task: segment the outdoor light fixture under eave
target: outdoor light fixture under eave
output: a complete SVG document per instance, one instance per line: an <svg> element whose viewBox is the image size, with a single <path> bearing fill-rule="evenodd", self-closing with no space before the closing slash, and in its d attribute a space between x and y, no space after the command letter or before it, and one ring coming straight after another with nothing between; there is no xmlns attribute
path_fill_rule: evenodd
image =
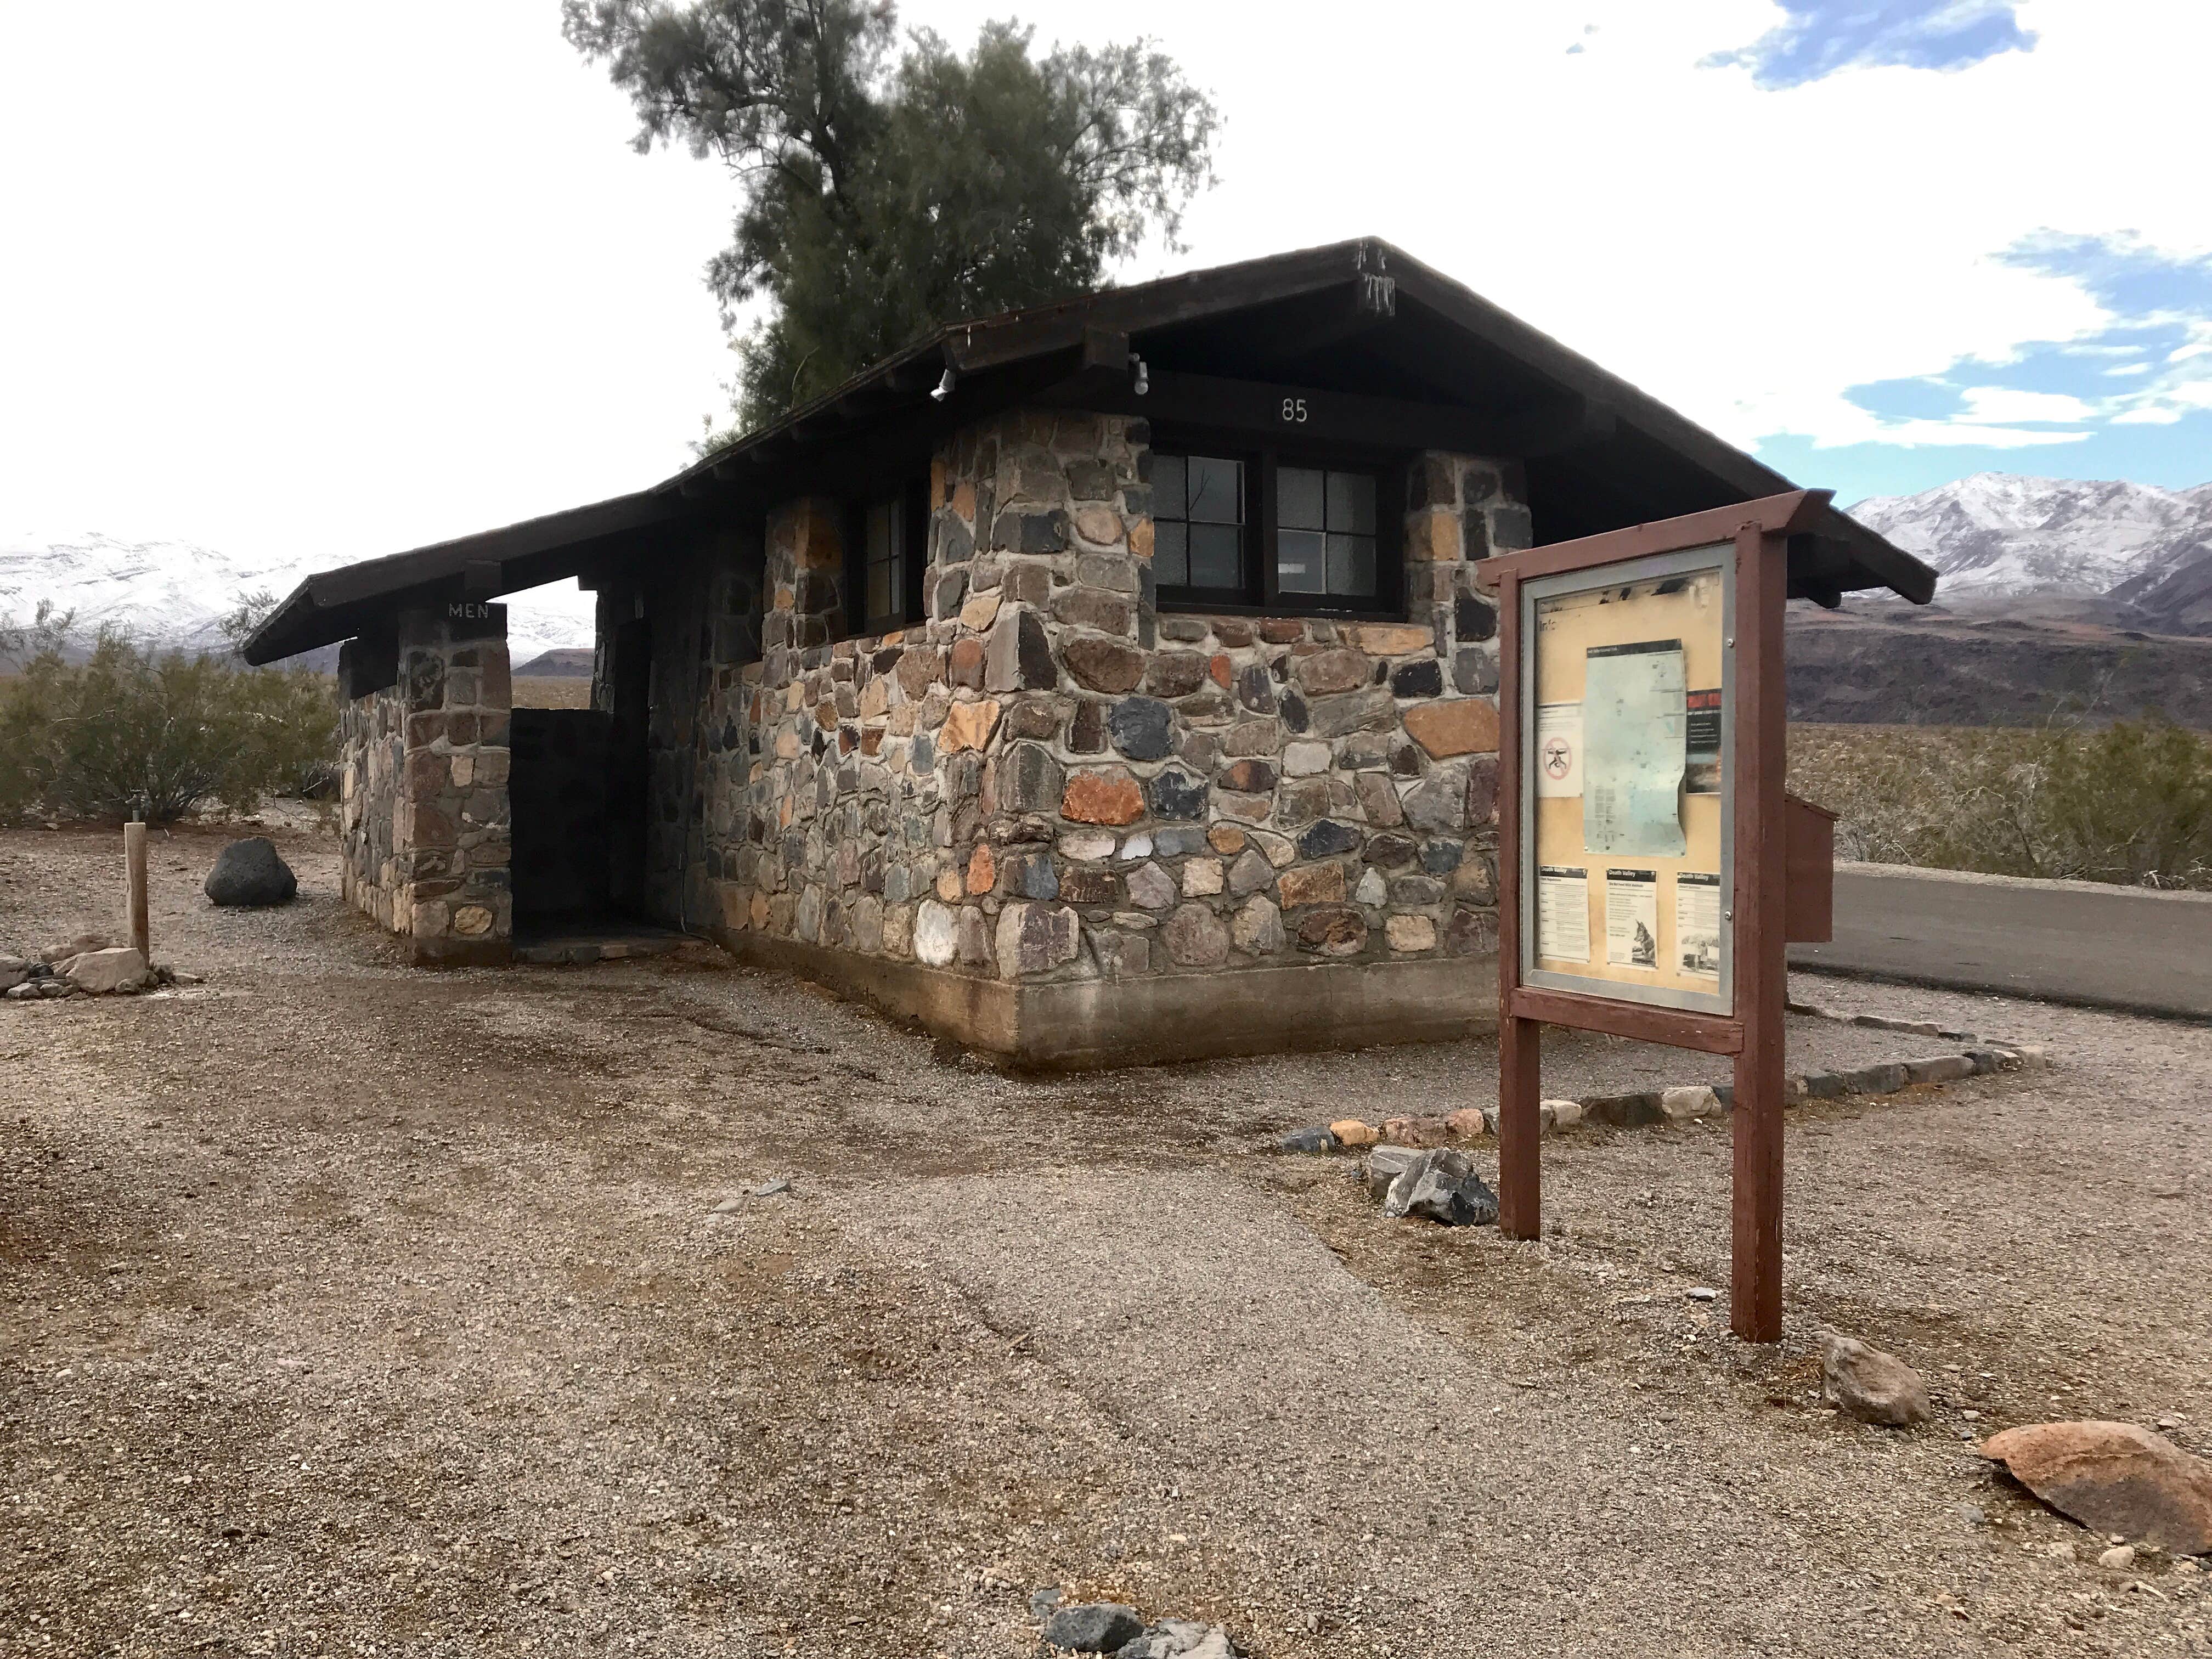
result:
<svg viewBox="0 0 2212 1659"><path fill-rule="evenodd" d="M945 369L939 383L929 394L933 400L942 403L947 399L956 386L957 379L955 372L950 366Z"/></svg>
<svg viewBox="0 0 2212 1659"><path fill-rule="evenodd" d="M1140 397L1147 394L1149 388L1148 368L1140 356L1133 352L1129 358L1133 369L1132 388L1134 394Z"/></svg>

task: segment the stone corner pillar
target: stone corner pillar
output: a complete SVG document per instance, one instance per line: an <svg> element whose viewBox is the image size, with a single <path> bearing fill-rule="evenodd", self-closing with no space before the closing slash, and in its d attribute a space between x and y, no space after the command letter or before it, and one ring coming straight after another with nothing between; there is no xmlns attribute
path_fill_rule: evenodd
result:
<svg viewBox="0 0 2212 1659"><path fill-rule="evenodd" d="M391 927L409 938L416 963L441 965L501 963L511 959L514 910L510 872L509 732L512 696L504 605L456 600L401 612L398 621L398 696L404 721L398 793L393 836L395 878Z"/></svg>

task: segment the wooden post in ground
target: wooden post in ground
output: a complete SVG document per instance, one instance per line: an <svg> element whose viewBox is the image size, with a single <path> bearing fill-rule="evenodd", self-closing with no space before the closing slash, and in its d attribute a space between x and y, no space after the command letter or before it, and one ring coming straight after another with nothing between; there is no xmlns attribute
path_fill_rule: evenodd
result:
<svg viewBox="0 0 2212 1659"><path fill-rule="evenodd" d="M146 823L133 820L124 826L130 944L150 966L151 962L149 913Z"/></svg>
<svg viewBox="0 0 2212 1659"><path fill-rule="evenodd" d="M1746 526L1737 534L1735 877L1733 899L1737 1014L1743 1030L1742 1047L1734 1057L1731 1330L1745 1341L1778 1341L1783 1322L1782 1211L1784 1186L1783 1088L1786 969L1784 942L1786 711L1784 692L1784 627L1787 573L1783 537L1764 537L1759 526Z"/></svg>
<svg viewBox="0 0 2212 1659"><path fill-rule="evenodd" d="M1498 1031L1500 1089L1496 1127L1498 1141L1500 1227L1505 1237L1532 1241L1540 1237L1540 1022L1516 1017L1512 1005L1519 982L1522 921L1517 902L1507 902L1499 912L1500 1016ZM1520 605L1517 579L1508 574L1500 583L1498 599L1500 635L1499 749L1499 868L1508 873L1507 893L1518 896L1522 853L1520 771L1522 757Z"/></svg>

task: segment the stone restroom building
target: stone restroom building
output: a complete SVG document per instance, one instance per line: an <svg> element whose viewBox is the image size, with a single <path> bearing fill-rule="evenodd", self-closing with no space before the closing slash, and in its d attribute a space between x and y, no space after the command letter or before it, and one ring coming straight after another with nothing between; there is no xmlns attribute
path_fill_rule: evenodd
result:
<svg viewBox="0 0 2212 1659"><path fill-rule="evenodd" d="M308 578L247 644L254 663L343 641L345 893L428 963L501 963L535 933L646 921L712 939L747 963L805 974L966 1043L1038 1065L1079 1065L1458 1035L1495 1021L1496 620L1476 577L1486 556L1791 489L1779 476L1393 247L1364 240L1188 275L945 328L766 429L638 494ZM598 595L592 708L514 710L500 594L573 575ZM1935 580L1926 568L1836 511L1790 553L1791 594L1834 605L1844 591L1880 586L1924 602Z"/></svg>

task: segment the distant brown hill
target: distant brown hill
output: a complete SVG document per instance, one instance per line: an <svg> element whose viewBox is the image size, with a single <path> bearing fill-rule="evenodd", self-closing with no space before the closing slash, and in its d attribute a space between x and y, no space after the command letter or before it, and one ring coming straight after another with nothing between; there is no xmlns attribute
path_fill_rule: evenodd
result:
<svg viewBox="0 0 2212 1659"><path fill-rule="evenodd" d="M2212 639L2159 635L2093 621L2036 616L2033 602L1968 611L1938 604L1926 607L1854 599L1844 611L1829 613L1805 605L1790 607L1787 650L1790 719L1807 722L1945 726L2024 726L2054 714L2083 714L2094 720L2138 718L2154 712L2198 729L2212 729Z"/></svg>
<svg viewBox="0 0 2212 1659"><path fill-rule="evenodd" d="M568 678L590 678L593 672L594 650L587 647L564 647L548 650L514 669L514 674L520 676Z"/></svg>

